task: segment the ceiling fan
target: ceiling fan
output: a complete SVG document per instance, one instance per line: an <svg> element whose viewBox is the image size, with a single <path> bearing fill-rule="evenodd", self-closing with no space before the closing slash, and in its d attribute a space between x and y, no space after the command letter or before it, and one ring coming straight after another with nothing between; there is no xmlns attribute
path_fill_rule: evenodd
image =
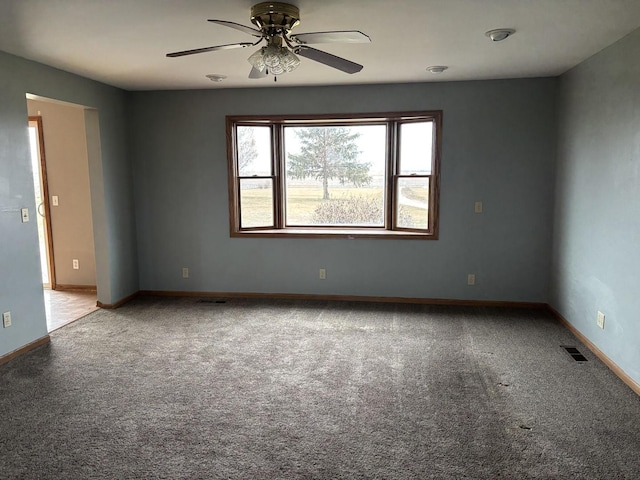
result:
<svg viewBox="0 0 640 480"><path fill-rule="evenodd" d="M210 19L208 21L244 32L258 39L254 42L242 42L168 53L166 57L177 57L220 50L250 47L255 46L264 41L267 44L252 54L247 60L253 66L248 77L253 79L265 77L270 74L275 76L293 71L300 63L298 55L350 74L356 73L362 70L362 65L309 46L310 44L333 43L367 43L371 41L368 35L356 30L316 32L292 34L291 30L300 23L299 7L285 3L275 2L262 2L251 7L251 21L258 29L229 21Z"/></svg>

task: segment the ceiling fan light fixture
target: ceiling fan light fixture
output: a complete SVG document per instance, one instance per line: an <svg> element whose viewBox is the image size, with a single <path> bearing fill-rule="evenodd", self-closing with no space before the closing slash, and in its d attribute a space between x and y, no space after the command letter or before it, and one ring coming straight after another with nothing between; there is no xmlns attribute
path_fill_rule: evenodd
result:
<svg viewBox="0 0 640 480"><path fill-rule="evenodd" d="M275 43L270 44L253 53L248 59L249 63L257 70L261 72L266 69L270 74L277 75L291 72L299 66L300 62L299 58L291 51L288 48L280 46Z"/></svg>
<svg viewBox="0 0 640 480"><path fill-rule="evenodd" d="M269 44L268 46L263 49L262 54L265 65L270 68L275 68L279 66L284 58L284 55L282 51L282 47L279 47L273 44Z"/></svg>
<svg viewBox="0 0 640 480"><path fill-rule="evenodd" d="M264 61L263 54L263 50L267 47L263 47L258 50L248 57L248 61L252 66L254 68L260 72L264 71L266 69L266 65Z"/></svg>
<svg viewBox="0 0 640 480"><path fill-rule="evenodd" d="M489 37L493 42L497 42L502 41L511 36L515 33L515 29L495 29L485 32L485 36Z"/></svg>
<svg viewBox="0 0 640 480"><path fill-rule="evenodd" d="M227 20L209 19L209 22L237 30L259 39L253 43L245 42L220 45L168 53L166 57L177 57L215 51L255 46L264 41L267 45L249 56L248 61L253 66L248 77L254 79L262 78L270 74L275 76L295 70L300 65L300 56L349 74L360 72L364 66L349 60L309 46L318 43L369 43L371 40L369 36L358 30L314 32L291 35L291 30L300 23L299 7L287 3L275 2L261 2L251 7L251 21L258 29Z"/></svg>

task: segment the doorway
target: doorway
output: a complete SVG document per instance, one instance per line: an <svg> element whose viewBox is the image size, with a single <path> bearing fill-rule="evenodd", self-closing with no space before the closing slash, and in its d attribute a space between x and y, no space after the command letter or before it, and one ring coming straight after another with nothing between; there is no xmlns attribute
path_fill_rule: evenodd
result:
<svg viewBox="0 0 640 480"><path fill-rule="evenodd" d="M42 280L44 288L56 290L56 284L54 254L52 235L48 187L46 169L46 159L42 126L42 118L38 116L29 116L29 136L31 151L31 158L34 186L38 235L41 262Z"/></svg>
<svg viewBox="0 0 640 480"><path fill-rule="evenodd" d="M36 211L34 217L38 231L42 278L47 328L51 332L97 309L97 301L94 247L91 216L87 145L87 136L84 107L28 97L27 104L29 112L28 123Z"/></svg>

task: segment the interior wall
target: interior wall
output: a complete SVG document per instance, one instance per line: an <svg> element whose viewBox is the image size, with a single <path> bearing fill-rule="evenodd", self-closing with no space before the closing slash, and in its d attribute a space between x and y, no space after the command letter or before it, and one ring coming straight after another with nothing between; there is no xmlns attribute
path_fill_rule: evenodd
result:
<svg viewBox="0 0 640 480"><path fill-rule="evenodd" d="M140 285L143 290L297 293L537 302L547 302L552 219L553 165L555 158L555 79L528 79L524 80L390 85L157 92L134 92L130 94L132 129L131 143L135 176ZM441 109L444 115L440 210L440 239L435 241L368 239L230 238L229 232L225 116L251 114L312 114L430 110ZM467 273L476 273L476 286L466 286ZM474 214L474 201L483 201L484 213ZM326 268L327 280L318 279L318 268ZM182 279L182 267L189 267L190 278Z"/></svg>
<svg viewBox="0 0 640 480"><path fill-rule="evenodd" d="M32 217L36 215L29 147L26 93L92 107L99 113L101 164L95 164L95 156L90 157L91 198L98 269L98 299L105 303L112 303L138 291L135 220L131 166L127 154L127 135L126 94L121 90L27 60L0 52L0 166L0 280L0 312L12 311L13 326L0 329L0 356L15 350L47 334L39 256L37 227L35 221L21 223L20 208L28 208Z"/></svg>
<svg viewBox="0 0 640 480"><path fill-rule="evenodd" d="M96 275L89 172L84 108L65 104L28 99L27 103L29 116L42 116L48 185L50 197L57 196L59 201L58 206L54 206L50 198L51 212L50 210L56 279L57 283L64 286L96 286ZM79 269L73 269L73 259L78 259Z"/></svg>
<svg viewBox="0 0 640 480"><path fill-rule="evenodd" d="M562 315L636 381L640 384L640 276L640 117L640 63L633 60L640 58L640 31L639 29L562 76L559 101L559 130L556 202L554 229L551 303ZM605 313L605 328L601 329L596 325L597 311Z"/></svg>

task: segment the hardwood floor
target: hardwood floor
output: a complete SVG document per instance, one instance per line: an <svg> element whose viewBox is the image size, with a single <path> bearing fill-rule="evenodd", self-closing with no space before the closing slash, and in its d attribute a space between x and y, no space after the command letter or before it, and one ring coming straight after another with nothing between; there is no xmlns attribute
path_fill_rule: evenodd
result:
<svg viewBox="0 0 640 480"><path fill-rule="evenodd" d="M97 299L97 295L95 291L57 291L45 289L44 294L48 331L51 332L98 309L96 305Z"/></svg>

